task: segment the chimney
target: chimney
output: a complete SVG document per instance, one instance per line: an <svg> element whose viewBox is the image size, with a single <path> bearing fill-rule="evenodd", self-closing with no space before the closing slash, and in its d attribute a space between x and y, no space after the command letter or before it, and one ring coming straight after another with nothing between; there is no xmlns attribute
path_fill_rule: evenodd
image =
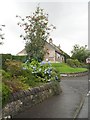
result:
<svg viewBox="0 0 90 120"><path fill-rule="evenodd" d="M49 39L49 40L50 45L51 44L53 43L52 38Z"/></svg>
<svg viewBox="0 0 90 120"><path fill-rule="evenodd" d="M61 48L60 43L58 47L60 49Z"/></svg>

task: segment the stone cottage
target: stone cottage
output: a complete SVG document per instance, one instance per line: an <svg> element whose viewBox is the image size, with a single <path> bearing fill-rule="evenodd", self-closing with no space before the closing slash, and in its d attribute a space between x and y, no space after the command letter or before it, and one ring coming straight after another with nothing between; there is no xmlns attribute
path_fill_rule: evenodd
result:
<svg viewBox="0 0 90 120"><path fill-rule="evenodd" d="M46 53L44 57L44 61L49 60L47 61L56 62L65 62L65 54L64 56L65 51L64 53L60 48L60 44L59 46L56 46L55 43L54 45L52 40L50 37L49 42L46 41L44 48L44 49L46 52ZM27 54L24 48L23 50L16 54L19 56L22 56L27 55Z"/></svg>

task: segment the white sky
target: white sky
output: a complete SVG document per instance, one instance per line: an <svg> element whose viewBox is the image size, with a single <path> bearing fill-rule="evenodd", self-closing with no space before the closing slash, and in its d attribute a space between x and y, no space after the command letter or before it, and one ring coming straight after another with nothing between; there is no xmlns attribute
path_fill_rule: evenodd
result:
<svg viewBox="0 0 90 120"><path fill-rule="evenodd" d="M59 45L59 44L61 45L61 49L65 51L66 53L70 54L70 53L72 49L75 44L79 44L80 46L84 46L88 44L88 1L86 0L57 0L53 1L49 0L46 0L41 3L40 0L36 0L33 2L32 2L29 0L0 0L0 25L5 23L6 27L2 29L5 34L5 39L3 42L5 43L1 46L0 47L0 53L7 53L16 54L23 49L25 44L23 40L19 37L22 32L23 34L22 28L20 28L17 24L18 21L19 23L19 19L15 17L17 16L15 15L19 15L24 17L33 13L36 8L37 4L40 3L40 7L43 8L44 8L45 12L49 14L49 23L52 24L56 26L56 30L55 30L51 33L51 37L53 40L54 44ZM49 1L51 2L48 2Z"/></svg>

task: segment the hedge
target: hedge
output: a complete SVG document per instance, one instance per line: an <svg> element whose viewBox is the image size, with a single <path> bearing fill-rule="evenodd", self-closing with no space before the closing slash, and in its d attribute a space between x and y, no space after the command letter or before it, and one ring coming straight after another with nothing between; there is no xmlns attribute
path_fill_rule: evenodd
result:
<svg viewBox="0 0 90 120"><path fill-rule="evenodd" d="M0 59L1 57L2 61L0 61L0 66L3 67L1 68L5 70L6 69L5 62L7 59L11 60L15 60L19 61L24 62L28 59L28 56L17 56L9 54L0 54Z"/></svg>

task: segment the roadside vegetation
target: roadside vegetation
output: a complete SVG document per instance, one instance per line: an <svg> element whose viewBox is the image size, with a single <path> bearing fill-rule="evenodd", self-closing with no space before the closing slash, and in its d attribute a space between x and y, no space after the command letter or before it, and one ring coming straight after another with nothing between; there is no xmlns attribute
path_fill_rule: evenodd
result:
<svg viewBox="0 0 90 120"><path fill-rule="evenodd" d="M87 71L87 68L82 68L86 65L84 64L79 64L81 63L77 60L67 59L67 63L57 63L43 62L45 61L39 62L36 60L29 61L29 59L25 60L25 57L21 57L21 60L19 55L19 57L16 57L9 55L6 54L6 58L4 54L3 56L4 56L2 60L2 69L0 71L2 75L3 76L0 76L2 80L2 102L4 106L7 102L11 93L17 92L21 90L26 90L36 86L39 86L48 82L55 81L60 81L60 73L69 73L82 72ZM23 61L25 62L22 62Z"/></svg>
<svg viewBox="0 0 90 120"><path fill-rule="evenodd" d="M81 46L77 44L76 43L73 47L73 50L71 52L72 56L71 57L72 59L76 59L81 63L86 63L86 58L90 57L90 50L88 50L87 45L83 46Z"/></svg>
<svg viewBox="0 0 90 120"><path fill-rule="evenodd" d="M48 82L55 81L60 81L60 74L54 67L53 69L50 63L41 62L35 61L37 60L32 60L31 63L28 59L25 63L19 62L21 61L7 59L3 64L3 68L5 68L0 70L0 71L2 75L2 101L3 105L7 102L11 93L17 92L22 90L26 90L36 86L39 86Z"/></svg>

